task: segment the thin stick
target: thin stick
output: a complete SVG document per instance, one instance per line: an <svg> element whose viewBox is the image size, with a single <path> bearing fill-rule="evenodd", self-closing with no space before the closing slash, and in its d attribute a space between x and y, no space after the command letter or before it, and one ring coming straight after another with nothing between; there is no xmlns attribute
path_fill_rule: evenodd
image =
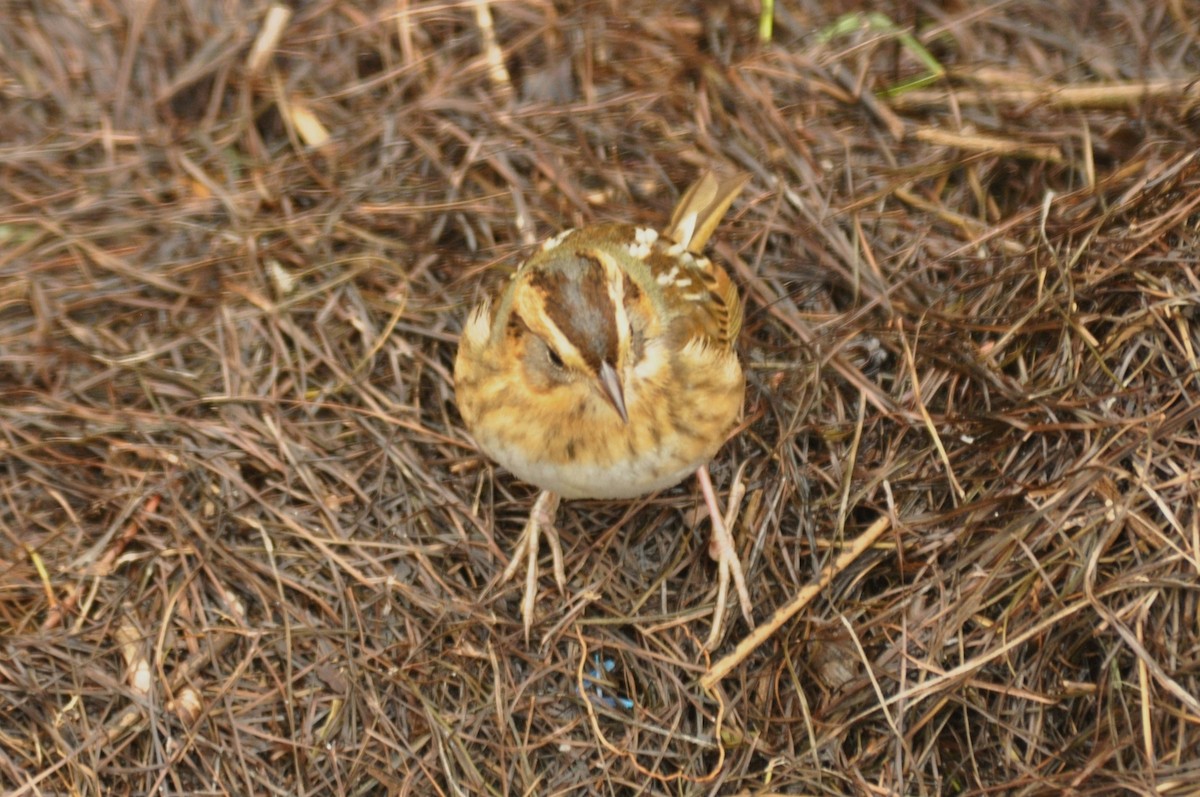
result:
<svg viewBox="0 0 1200 797"><path fill-rule="evenodd" d="M818 580L802 589L791 602L777 610L765 621L738 644L734 650L716 662L700 680L701 687L709 691L736 666L825 588L860 555L876 542L889 527L888 517L880 517L822 572Z"/></svg>

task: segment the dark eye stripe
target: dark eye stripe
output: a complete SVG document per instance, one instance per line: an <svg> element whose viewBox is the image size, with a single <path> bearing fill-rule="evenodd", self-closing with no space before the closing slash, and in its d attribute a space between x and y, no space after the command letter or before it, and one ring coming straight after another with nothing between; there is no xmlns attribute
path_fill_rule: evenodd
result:
<svg viewBox="0 0 1200 797"><path fill-rule="evenodd" d="M597 373L604 362L616 363L619 347L615 310L608 289L603 264L586 250L578 250L562 258L562 268L542 270L531 276L531 285L540 290L545 297L554 297L546 302L545 311L548 318L576 348L590 369Z"/></svg>
<svg viewBox="0 0 1200 797"><path fill-rule="evenodd" d="M627 303L633 303L638 301L641 296L641 290L632 279L629 274L625 274L623 282L624 284L624 296Z"/></svg>

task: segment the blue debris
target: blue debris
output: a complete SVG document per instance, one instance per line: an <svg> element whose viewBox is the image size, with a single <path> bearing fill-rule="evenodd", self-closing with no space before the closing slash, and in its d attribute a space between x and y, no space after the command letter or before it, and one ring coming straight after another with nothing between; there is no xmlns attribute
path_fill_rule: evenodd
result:
<svg viewBox="0 0 1200 797"><path fill-rule="evenodd" d="M631 699L617 695L606 695L602 688L598 684L593 686L593 693L584 696L615 711L618 706L627 711L633 710L634 703ZM588 674L590 680L597 682L603 682L607 680L606 675L614 670L616 662L612 659L601 659L600 654L593 654L593 666Z"/></svg>

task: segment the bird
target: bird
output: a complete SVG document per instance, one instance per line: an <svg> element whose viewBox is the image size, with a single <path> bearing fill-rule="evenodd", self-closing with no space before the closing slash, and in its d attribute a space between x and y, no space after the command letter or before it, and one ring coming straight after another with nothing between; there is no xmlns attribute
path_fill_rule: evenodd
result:
<svg viewBox="0 0 1200 797"><path fill-rule="evenodd" d="M485 299L469 313L462 329L454 367L455 399L466 427L482 452L515 476L541 489L500 583L508 581L526 564L522 614L528 641L538 592L538 550L542 536L549 542L557 586L567 592L563 557L554 522L560 499L629 499L667 489L695 473L713 525L709 551L718 564L719 586L710 635L704 645L710 649L718 643L731 575L744 618L753 626L750 597L729 526L718 505L707 466L741 418L746 382L735 347L744 314L737 288L724 269L702 254L705 246L750 177L744 173L723 179L706 170L683 194L665 228L606 221L563 231L547 239L516 271L496 299Z"/></svg>

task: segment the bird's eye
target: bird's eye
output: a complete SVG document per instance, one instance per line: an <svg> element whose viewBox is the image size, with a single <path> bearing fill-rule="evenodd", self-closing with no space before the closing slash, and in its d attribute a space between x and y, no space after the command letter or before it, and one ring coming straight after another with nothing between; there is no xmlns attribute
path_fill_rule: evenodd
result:
<svg viewBox="0 0 1200 797"><path fill-rule="evenodd" d="M547 349L548 357L551 364L555 367L561 369L565 367L564 363L561 357L553 348L548 346Z"/></svg>

